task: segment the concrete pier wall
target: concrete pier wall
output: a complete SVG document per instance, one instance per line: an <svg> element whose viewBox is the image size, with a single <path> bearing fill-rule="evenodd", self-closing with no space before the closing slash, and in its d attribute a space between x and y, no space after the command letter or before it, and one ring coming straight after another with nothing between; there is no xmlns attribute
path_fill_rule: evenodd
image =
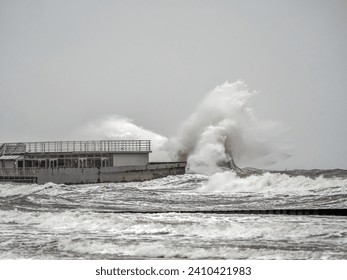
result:
<svg viewBox="0 0 347 280"><path fill-rule="evenodd" d="M111 167L89 168L58 168L42 169L38 170L37 181L40 185L49 182L65 184L85 184L90 183L113 182L119 182L142 181L164 177L170 175L177 175L185 173L185 163L154 163L146 165L142 165Z"/></svg>

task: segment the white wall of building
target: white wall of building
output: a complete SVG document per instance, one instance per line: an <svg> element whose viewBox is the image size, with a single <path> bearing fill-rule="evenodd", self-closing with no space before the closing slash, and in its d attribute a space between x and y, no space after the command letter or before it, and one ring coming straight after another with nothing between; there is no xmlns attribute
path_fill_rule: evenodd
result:
<svg viewBox="0 0 347 280"><path fill-rule="evenodd" d="M114 154L113 157L113 166L129 166L144 165L148 164L149 160L149 154L147 153L123 153L125 154L120 153L118 154Z"/></svg>

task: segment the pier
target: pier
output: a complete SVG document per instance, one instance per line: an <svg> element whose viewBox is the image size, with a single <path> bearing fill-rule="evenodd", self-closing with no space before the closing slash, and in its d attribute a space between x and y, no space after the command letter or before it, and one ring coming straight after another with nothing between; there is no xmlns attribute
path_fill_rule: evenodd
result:
<svg viewBox="0 0 347 280"><path fill-rule="evenodd" d="M17 182L42 183L48 182L72 184L77 183L85 183L131 181L136 180L138 181L151 179L172 174L183 174L185 171L185 163L149 164L149 153L151 153L151 140L102 140L98 141L65 141L31 142L0 143L0 181L13 181Z"/></svg>

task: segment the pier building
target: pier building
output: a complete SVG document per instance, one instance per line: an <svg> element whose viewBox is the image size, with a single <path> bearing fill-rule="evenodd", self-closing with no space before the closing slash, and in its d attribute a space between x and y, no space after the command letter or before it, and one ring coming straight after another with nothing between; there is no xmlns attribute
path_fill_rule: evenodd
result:
<svg viewBox="0 0 347 280"><path fill-rule="evenodd" d="M149 153L151 153L151 140L102 140L100 141L66 141L32 142L0 143L0 181L22 181L42 184L48 182L69 184L80 183L114 182L147 180L166 176L172 174L183 174L185 170L185 163L179 162L149 163Z"/></svg>

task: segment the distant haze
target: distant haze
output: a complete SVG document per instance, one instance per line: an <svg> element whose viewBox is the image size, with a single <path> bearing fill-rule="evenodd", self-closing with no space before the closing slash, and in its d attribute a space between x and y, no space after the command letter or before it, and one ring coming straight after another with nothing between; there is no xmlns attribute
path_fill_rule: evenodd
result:
<svg viewBox="0 0 347 280"><path fill-rule="evenodd" d="M70 140L85 137L84 129L109 119L116 115L131 119L136 125L169 138L175 136L181 125L192 114L208 92L227 81L244 80L251 89L260 92L249 100L259 119L270 120L281 123L287 130L283 136L293 148L292 157L275 164L269 168L347 168L347 2L343 0L294 0L240 1L226 0L167 1L65 0L56 1L38 0L0 0L0 142L13 141Z"/></svg>

